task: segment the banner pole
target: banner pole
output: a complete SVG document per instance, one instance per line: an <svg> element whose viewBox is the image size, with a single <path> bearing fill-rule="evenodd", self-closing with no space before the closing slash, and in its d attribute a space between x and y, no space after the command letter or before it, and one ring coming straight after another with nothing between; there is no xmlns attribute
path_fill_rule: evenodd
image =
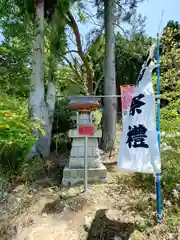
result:
<svg viewBox="0 0 180 240"><path fill-rule="evenodd" d="M85 195L87 198L88 184L88 159L87 154L88 156L87 152L88 144L88 136L85 136L85 151L84 166L84 189Z"/></svg>
<svg viewBox="0 0 180 240"><path fill-rule="evenodd" d="M160 116L160 41L159 32L157 35L157 93L158 97L157 102L157 124L158 138L159 152L160 150L161 137L160 130L160 126L161 121ZM160 173L157 173L156 176L156 185L157 209L157 220L158 224L161 224L162 220L162 204L161 181L161 177Z"/></svg>

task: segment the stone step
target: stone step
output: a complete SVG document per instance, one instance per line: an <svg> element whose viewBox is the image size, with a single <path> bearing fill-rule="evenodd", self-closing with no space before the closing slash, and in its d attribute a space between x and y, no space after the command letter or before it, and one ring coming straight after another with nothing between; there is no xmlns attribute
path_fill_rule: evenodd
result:
<svg viewBox="0 0 180 240"><path fill-rule="evenodd" d="M63 171L63 177L62 184L66 186L71 186L79 183L83 183L84 181L84 169L80 168L75 169L71 169L67 167L65 167ZM106 180L107 175L107 171L106 167L102 164L101 165L99 168L89 168L88 171L88 182L93 182L100 181L105 182Z"/></svg>
<svg viewBox="0 0 180 240"><path fill-rule="evenodd" d="M83 138L74 138L72 144L72 148L73 146L76 147L84 147L85 145L85 139ZM88 138L87 143L89 148L90 147L98 147L98 140L95 138Z"/></svg>
<svg viewBox="0 0 180 240"><path fill-rule="evenodd" d="M69 162L69 168L84 168L84 157L74 158L70 157ZM101 158L100 156L98 157L94 157L96 158L92 157L92 158L88 157L87 162L88 162L88 166L89 168L93 167L91 168L96 168L100 166L101 166L102 162L101 164Z"/></svg>
<svg viewBox="0 0 180 240"><path fill-rule="evenodd" d="M70 157L79 159L79 157L83 157L83 159L85 155L85 151L84 147L80 147L76 148L77 147L72 147L70 154ZM87 156L92 158L95 157L95 158L100 156L100 153L99 148L88 147L87 150Z"/></svg>

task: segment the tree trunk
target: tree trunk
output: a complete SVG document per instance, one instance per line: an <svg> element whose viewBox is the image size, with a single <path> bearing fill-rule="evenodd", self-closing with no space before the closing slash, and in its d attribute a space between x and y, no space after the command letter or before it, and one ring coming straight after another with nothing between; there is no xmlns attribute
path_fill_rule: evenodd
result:
<svg viewBox="0 0 180 240"><path fill-rule="evenodd" d="M51 75L50 73L49 80L47 93L46 102L47 100L48 114L48 126L46 134L47 134L47 138L45 144L45 146L47 147L47 151L48 150L46 155L48 156L50 152L51 141L52 137L52 130L54 115L55 109L56 91L55 85L54 82L54 78L53 71Z"/></svg>
<svg viewBox="0 0 180 240"><path fill-rule="evenodd" d="M105 34L106 45L105 50L105 57L104 74L105 78L104 87L104 95L116 95L116 91L115 60L115 45L114 24L114 14L115 0L105 0L104 3L104 12ZM104 107L102 125L103 134L102 139L102 148L106 150L111 149L113 148L114 142L116 135L116 97L105 97L104 100Z"/></svg>
<svg viewBox="0 0 180 240"><path fill-rule="evenodd" d="M29 158L36 156L40 156L44 157L49 155L50 151L51 134L52 124L52 120L55 103L55 89L54 85L51 81L48 86L47 97L47 105L45 101L44 90L44 1L43 0L39 1L36 1L36 5L35 36L33 48L32 65L32 69L31 84L29 98L29 110L31 118L36 118L35 123L40 122L42 123L42 127L45 133L44 137L40 131L33 131L38 137L38 141L34 145L30 154Z"/></svg>

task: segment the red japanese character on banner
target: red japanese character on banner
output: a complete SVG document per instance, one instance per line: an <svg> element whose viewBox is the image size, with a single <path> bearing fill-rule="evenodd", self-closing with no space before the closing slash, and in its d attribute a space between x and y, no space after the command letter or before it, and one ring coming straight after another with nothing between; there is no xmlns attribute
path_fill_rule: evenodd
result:
<svg viewBox="0 0 180 240"><path fill-rule="evenodd" d="M128 85L124 86L122 86L120 87L121 93L121 97L122 111L123 123L124 121L124 117L127 115L128 111L129 106L130 108L132 98L133 96L133 92L135 88L135 85Z"/></svg>
<svg viewBox="0 0 180 240"><path fill-rule="evenodd" d="M121 88L121 96L122 108L122 112L123 112L130 106L132 98L132 95L135 88L135 85L130 85L128 86L123 86L119 87Z"/></svg>

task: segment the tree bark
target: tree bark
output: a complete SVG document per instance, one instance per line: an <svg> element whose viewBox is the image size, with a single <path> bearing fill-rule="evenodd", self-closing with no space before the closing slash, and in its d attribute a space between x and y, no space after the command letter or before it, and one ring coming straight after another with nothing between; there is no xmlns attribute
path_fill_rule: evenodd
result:
<svg viewBox="0 0 180 240"><path fill-rule="evenodd" d="M54 74L52 73L49 77L48 87L46 101L47 101L48 113L48 126L46 134L47 134L46 147L48 151L47 151L46 155L47 157L50 153L50 149L52 137L52 129L54 117L55 108L56 94L56 90L54 82Z"/></svg>
<svg viewBox="0 0 180 240"><path fill-rule="evenodd" d="M35 37L33 46L32 65L32 69L31 84L29 96L29 108L30 116L34 119L39 119L37 120L33 120L35 124L40 122L45 133L45 136L42 135L41 131L37 130L34 131L38 138L38 141L34 144L31 152L29 158L36 156L40 156L45 157L50 154L51 132L52 128L52 122L54 110L55 102L55 88L54 84L50 81L48 85L47 98L47 103L45 102L44 83L44 1L42 0L40 1L36 1L36 8L35 31Z"/></svg>
<svg viewBox="0 0 180 240"><path fill-rule="evenodd" d="M116 86L115 65L115 45L114 24L114 14L115 0L105 0L104 3L104 12L105 34L105 40L106 44L105 49L105 53L104 74L105 78L104 87L104 95L110 95L108 96L116 95ZM104 100L104 107L102 123L102 128L103 132L102 141L101 147L106 150L114 148L113 147L116 135L116 101L116 97L105 97Z"/></svg>

